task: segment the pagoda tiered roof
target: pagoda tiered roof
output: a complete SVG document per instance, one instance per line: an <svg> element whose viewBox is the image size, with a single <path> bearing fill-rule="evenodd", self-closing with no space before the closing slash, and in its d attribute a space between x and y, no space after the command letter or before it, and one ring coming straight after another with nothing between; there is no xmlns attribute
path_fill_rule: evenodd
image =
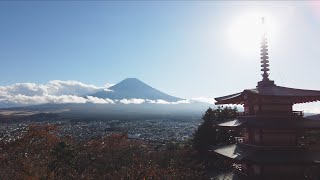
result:
<svg viewBox="0 0 320 180"><path fill-rule="evenodd" d="M317 152L311 151L305 148L299 147L280 147L282 148L276 147L259 147L250 145L242 144L234 144L218 148L213 148L214 152L229 158L239 161L253 162L266 164L270 163L271 164L279 163L282 164L291 163L289 164L295 163L299 164L301 163L312 164L316 164L320 162L320 154Z"/></svg>
<svg viewBox="0 0 320 180"><path fill-rule="evenodd" d="M276 97L289 99L293 104L299 103L303 103L316 101L320 101L320 91L314 90L308 90L291 88L279 86L272 84L274 85L260 86L256 87L258 88L250 89L245 89L244 91L226 96L215 98L216 102L216 104L244 104L245 96L249 95L253 95L271 97Z"/></svg>
<svg viewBox="0 0 320 180"><path fill-rule="evenodd" d="M276 85L273 81L269 79L269 73L270 69L267 37L265 32L262 39L260 52L262 80L258 82L256 88L250 89L246 89L241 92L221 97L215 98L217 105L222 104L241 104L244 108L244 112L240 114L237 118L214 125L217 127L238 132L240 137L234 137L238 143L221 147L211 147L212 151L225 157L230 159L226 162L232 162L234 167L232 171L221 174L222 180L225 175L231 179L237 179L237 172L248 176L244 179L304 179L306 167L320 164L320 155L317 144L312 144L314 140L304 139L309 136L308 132L313 132L309 137L313 137L314 130L320 130L320 121L307 119L303 117L303 111L293 111L292 107L294 104L320 101L320 91L290 88ZM261 22L264 24L264 17Z"/></svg>
<svg viewBox="0 0 320 180"><path fill-rule="evenodd" d="M262 128L267 129L265 128L276 129L319 129L320 127L320 121L318 120L313 120L304 118L300 118L294 119L280 117L276 118L275 117L271 118L265 117L256 117L250 116L252 117L239 117L233 120L217 124L217 126L221 127L230 128L245 127L258 128Z"/></svg>

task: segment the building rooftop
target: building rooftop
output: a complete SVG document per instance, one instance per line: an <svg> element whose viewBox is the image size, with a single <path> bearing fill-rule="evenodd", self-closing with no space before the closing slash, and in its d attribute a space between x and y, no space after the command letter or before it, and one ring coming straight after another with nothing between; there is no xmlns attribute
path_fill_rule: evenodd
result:
<svg viewBox="0 0 320 180"><path fill-rule="evenodd" d="M258 87L254 89L247 89L242 92L226 96L215 98L216 102L216 104L243 104L245 99L245 96L249 95L268 96L286 98L290 100L293 104L300 103L305 103L315 101L319 101L320 99L320 91L312 90L297 89L285 87L274 85L267 85L269 86L264 86Z"/></svg>
<svg viewBox="0 0 320 180"><path fill-rule="evenodd" d="M242 161L253 162L265 164L276 164L297 163L316 164L320 162L320 153L318 152L310 151L304 148L298 147L285 147L281 148L277 147L278 148L270 147L259 147L242 144L235 144L217 148L213 148L213 151L219 154L232 159Z"/></svg>
<svg viewBox="0 0 320 180"><path fill-rule="evenodd" d="M297 129L301 128L306 129L319 129L320 127L320 121L318 120L312 120L304 118L297 119L283 118L279 117L279 118L272 117L274 118L262 117L244 117L240 118L239 116L239 118L229 121L218 124L218 126L223 127L229 128L244 127L262 128L283 129Z"/></svg>

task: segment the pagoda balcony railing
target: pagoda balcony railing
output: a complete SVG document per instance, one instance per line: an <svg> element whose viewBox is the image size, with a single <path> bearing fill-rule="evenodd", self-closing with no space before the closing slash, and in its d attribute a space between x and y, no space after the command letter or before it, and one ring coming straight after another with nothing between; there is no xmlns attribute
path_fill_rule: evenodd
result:
<svg viewBox="0 0 320 180"><path fill-rule="evenodd" d="M297 144L287 145L283 145L267 144L256 144L253 142L244 142L244 138L243 140L237 141L236 144L243 146L252 147L262 149L275 149L273 148L281 149L285 149L289 150L292 149L296 149L305 150L310 148L304 145Z"/></svg>
<svg viewBox="0 0 320 180"><path fill-rule="evenodd" d="M235 137L236 144L237 143L244 143L244 137Z"/></svg>
<svg viewBox="0 0 320 180"><path fill-rule="evenodd" d="M298 117L302 117L304 116L304 112L302 111L297 111L285 112L269 111L267 112L257 112L253 113L243 112L238 112L238 116L285 116Z"/></svg>
<svg viewBox="0 0 320 180"><path fill-rule="evenodd" d="M240 173L245 176L247 176L247 173L243 164L234 163L233 162L232 167Z"/></svg>
<svg viewBox="0 0 320 180"><path fill-rule="evenodd" d="M303 117L304 116L304 112L302 111L292 111L292 112L294 115Z"/></svg>
<svg viewBox="0 0 320 180"><path fill-rule="evenodd" d="M247 112L238 112L237 115L240 116L248 116L251 115Z"/></svg>

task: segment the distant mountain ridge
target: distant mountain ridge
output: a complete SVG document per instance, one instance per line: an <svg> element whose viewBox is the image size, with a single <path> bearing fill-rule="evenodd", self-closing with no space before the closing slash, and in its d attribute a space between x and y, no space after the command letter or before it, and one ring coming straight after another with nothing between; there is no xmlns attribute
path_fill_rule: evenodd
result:
<svg viewBox="0 0 320 180"><path fill-rule="evenodd" d="M128 78L109 88L110 91L103 90L96 93L89 95L91 96L104 99L107 98L114 100L128 99L132 99L134 98L139 99L160 100L158 99L164 100L170 102L175 102L183 99L169 95L158 90L150 86L136 78Z"/></svg>
<svg viewBox="0 0 320 180"><path fill-rule="evenodd" d="M316 115L312 115L305 117L308 119L316 120L320 120L320 114L314 114Z"/></svg>

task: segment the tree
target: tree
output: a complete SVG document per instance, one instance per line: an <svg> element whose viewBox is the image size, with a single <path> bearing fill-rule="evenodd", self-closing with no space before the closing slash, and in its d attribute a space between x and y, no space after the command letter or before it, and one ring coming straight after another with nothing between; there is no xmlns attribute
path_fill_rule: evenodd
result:
<svg viewBox="0 0 320 180"><path fill-rule="evenodd" d="M232 132L222 129L217 128L216 125L219 123L235 118L237 115L238 111L236 107L233 108L229 107L222 107L218 106L217 109L213 109L209 107L207 111L205 113L202 118L203 122L194 133L193 144L194 148L200 153L202 154L206 154L210 146L215 145L229 144L233 142L234 142L234 140Z"/></svg>
<svg viewBox="0 0 320 180"><path fill-rule="evenodd" d="M0 179L38 179L45 178L46 180L49 175L48 172L48 162L50 162L52 158L51 155L51 151L56 145L60 140L56 133L57 133L57 127L52 125L46 126L32 125L28 127L26 132L21 132L21 137L11 142L6 143L2 143L0 150Z"/></svg>
<svg viewBox="0 0 320 180"><path fill-rule="evenodd" d="M74 141L72 137L64 136L57 126L48 125L34 125L26 128L26 131L20 132L16 140L7 142L0 139L0 179L99 179L205 179L204 167L202 164L195 166L196 161L192 158L195 153L189 144L170 142L165 145L158 148L159 144L150 143L139 140L135 140L127 139L126 134L115 134L94 139L79 141Z"/></svg>

